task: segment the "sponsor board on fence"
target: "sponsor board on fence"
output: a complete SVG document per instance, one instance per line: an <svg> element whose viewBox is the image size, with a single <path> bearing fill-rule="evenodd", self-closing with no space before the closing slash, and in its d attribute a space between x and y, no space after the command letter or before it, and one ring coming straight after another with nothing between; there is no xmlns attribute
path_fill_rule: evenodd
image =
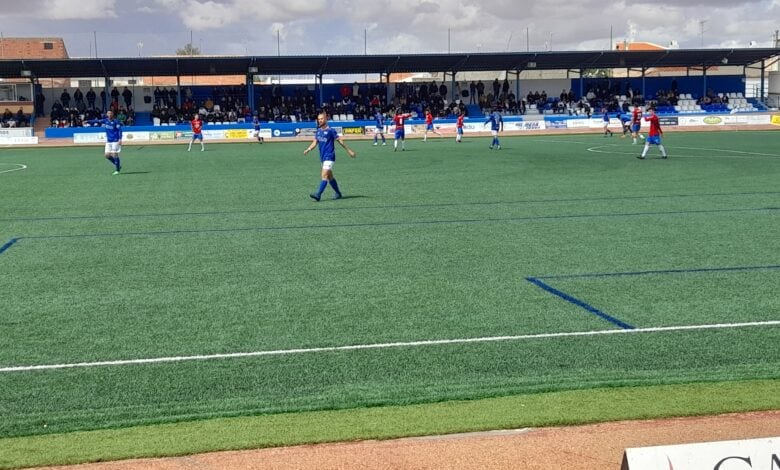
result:
<svg viewBox="0 0 780 470"><path fill-rule="evenodd" d="M678 116L679 126L710 126L733 125L766 125L772 123L770 116L765 114L731 114L727 115L695 116Z"/></svg>
<svg viewBox="0 0 780 470"><path fill-rule="evenodd" d="M223 131L224 139L232 140L235 139L247 139L249 134L249 129L227 129Z"/></svg>
<svg viewBox="0 0 780 470"><path fill-rule="evenodd" d="M747 115L747 123L753 125L767 125L771 123L771 116L763 114L761 115Z"/></svg>
<svg viewBox="0 0 780 470"><path fill-rule="evenodd" d="M546 128L546 123L542 120L532 120L528 121L523 121L505 122L504 125L505 130L519 130L523 131L528 130L541 130Z"/></svg>
<svg viewBox="0 0 780 470"><path fill-rule="evenodd" d="M591 127L589 122L592 120L586 119L570 119L566 121L567 125L567 128L574 129L578 129L587 128Z"/></svg>
<svg viewBox="0 0 780 470"><path fill-rule="evenodd" d="M780 115L772 115L771 118L771 124L773 125L780 126Z"/></svg>
<svg viewBox="0 0 780 470"><path fill-rule="evenodd" d="M141 132L124 132L122 138L124 143L129 143L139 141L148 141L151 139L150 132L139 131Z"/></svg>
<svg viewBox="0 0 780 470"><path fill-rule="evenodd" d="M722 116L679 116L678 121L680 126L717 126L725 124Z"/></svg>
<svg viewBox="0 0 780 470"><path fill-rule="evenodd" d="M664 117L659 116L659 124L662 126L678 126L679 121L677 116L662 116Z"/></svg>
<svg viewBox="0 0 780 470"><path fill-rule="evenodd" d="M23 128L6 128L0 129L0 138L19 137L33 137L33 129L30 127L25 127Z"/></svg>
<svg viewBox="0 0 780 470"><path fill-rule="evenodd" d="M299 135L302 136L307 137L305 136L311 137L315 136L317 129L316 127L306 127L308 128L304 128L300 129Z"/></svg>
<svg viewBox="0 0 780 470"><path fill-rule="evenodd" d="M159 140L174 140L176 137L176 131L154 131L150 133L150 140L154 141Z"/></svg>
<svg viewBox="0 0 780 470"><path fill-rule="evenodd" d="M563 129L567 128L567 121L563 120L557 120L553 121L545 121L546 128L555 129Z"/></svg>
<svg viewBox="0 0 780 470"><path fill-rule="evenodd" d="M272 136L275 137L296 137L297 133L296 130L286 130L274 129L272 132ZM336 129L338 133L340 129Z"/></svg>
<svg viewBox="0 0 780 470"><path fill-rule="evenodd" d="M780 469L780 437L769 438L714 442L625 449L621 470L627 470L773 470Z"/></svg>
<svg viewBox="0 0 780 470"><path fill-rule="evenodd" d="M342 134L345 135L362 135L366 133L365 129L362 127L344 127L343 130Z"/></svg>
<svg viewBox="0 0 780 470"><path fill-rule="evenodd" d="M74 143L94 143L105 142L106 138L105 133L101 132L85 132L83 133L74 133L73 136Z"/></svg>
<svg viewBox="0 0 780 470"><path fill-rule="evenodd" d="M0 145L38 145L38 136L4 136L0 135Z"/></svg>

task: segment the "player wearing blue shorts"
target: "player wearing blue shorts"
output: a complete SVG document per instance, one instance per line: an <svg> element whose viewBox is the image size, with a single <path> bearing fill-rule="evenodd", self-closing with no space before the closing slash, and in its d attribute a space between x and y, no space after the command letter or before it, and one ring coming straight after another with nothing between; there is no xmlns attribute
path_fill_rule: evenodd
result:
<svg viewBox="0 0 780 470"><path fill-rule="evenodd" d="M253 122L253 134L260 144L264 143L264 139L260 134L260 122L258 117L254 115Z"/></svg>
<svg viewBox="0 0 780 470"><path fill-rule="evenodd" d="M193 119L190 124L192 129L193 134L190 142L188 148L188 152L191 151L192 144L195 140L199 140L201 147L201 151L205 151L205 148L203 140L202 127L203 124L200 118L199 113L196 113Z"/></svg>
<svg viewBox="0 0 780 470"><path fill-rule="evenodd" d="M496 107L485 122L483 126L489 124L491 125L492 142L489 147L491 149L495 149L500 150L500 142L498 136L500 131L503 131L503 119L501 114Z"/></svg>
<svg viewBox="0 0 780 470"><path fill-rule="evenodd" d="M456 123L456 142L460 143L462 139L463 133L463 125L465 114L465 110L461 109L458 116Z"/></svg>
<svg viewBox="0 0 780 470"><path fill-rule="evenodd" d="M640 107L636 104L632 113L631 124L631 129L633 140L632 144L636 144L638 139L644 139L644 136L640 133L642 116Z"/></svg>
<svg viewBox="0 0 780 470"><path fill-rule="evenodd" d="M432 132L437 135L441 136L441 134L437 132L434 128L433 121L433 116L430 111L430 109L425 109L425 119L426 127L424 135L424 142L427 141L428 132Z"/></svg>
<svg viewBox="0 0 780 470"><path fill-rule="evenodd" d="M603 122L603 128L604 132L602 136L607 137L608 134L611 137L613 134L611 130L609 129L610 119L611 119L609 113L606 108L602 108L603 118L602 116Z"/></svg>
<svg viewBox="0 0 780 470"><path fill-rule="evenodd" d="M324 191L329 182L335 193L332 199L339 199L343 196L333 175L333 167L335 163L335 142L338 142L347 152L351 158L356 158L356 153L347 146L341 139L336 130L328 126L327 115L321 112L317 117L318 128L312 141L309 147L303 151L304 155L308 154L315 146L319 146L321 166L321 180L317 190L309 196L319 202Z"/></svg>
<svg viewBox="0 0 780 470"><path fill-rule="evenodd" d="M405 120L411 118L412 115L409 113L401 113L401 109L397 109L394 117L393 118L393 122L395 126L394 141L394 152L397 151L398 143L399 139L401 142L402 151L406 150L405 149Z"/></svg>
<svg viewBox="0 0 780 470"><path fill-rule="evenodd" d="M645 159L650 146L651 145L657 145L661 153L662 159L666 159L668 157L665 149L661 141L661 137L663 134L658 117L655 112L655 110L652 106L648 109L649 115L643 119L650 123L650 127L643 151L637 158L641 159Z"/></svg>
<svg viewBox="0 0 780 470"><path fill-rule="evenodd" d="M385 116L378 107L374 117L376 122L375 127L374 136L374 140L373 145L376 146L378 145L378 137L382 136L381 137L383 146L387 145L386 144L386 139L384 134L385 122Z"/></svg>

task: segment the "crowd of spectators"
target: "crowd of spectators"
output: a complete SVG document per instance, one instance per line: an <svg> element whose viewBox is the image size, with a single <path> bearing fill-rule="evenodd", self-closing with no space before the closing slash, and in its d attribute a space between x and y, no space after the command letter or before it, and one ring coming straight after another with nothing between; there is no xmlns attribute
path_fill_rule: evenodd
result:
<svg viewBox="0 0 780 470"><path fill-rule="evenodd" d="M0 117L0 127L6 128L19 127L29 127L31 123L31 119L29 115L24 112L21 106L16 112L12 112L9 108L6 108Z"/></svg>
<svg viewBox="0 0 780 470"><path fill-rule="evenodd" d="M102 89L98 95L92 87L85 94L77 87L71 95L67 88L63 90L58 99L55 99L51 109L50 122L50 127L83 127L85 121L99 119L106 110L110 109L121 123L126 126L134 126L136 117L132 104L133 94L131 90L126 87L121 92L115 86L108 94ZM100 104L98 107L97 100L100 96Z"/></svg>
<svg viewBox="0 0 780 470"><path fill-rule="evenodd" d="M455 118L461 112L468 113L467 104L477 104L485 114L496 108L506 114L526 114L530 108L542 113L562 114L591 117L593 110L605 109L609 112L627 112L635 105L655 104L661 106L675 106L680 96L673 79L669 90L659 90L647 104L641 93L635 93L628 81L605 79L587 80L585 95L578 98L572 90L562 90L559 96L549 96L545 90L528 92L524 97L515 94L507 77L502 81L496 78L486 86L483 81L455 82L451 91L446 82L396 82L392 99L388 101L387 86L382 83L344 84L329 98L320 104L310 86L283 87L279 84L258 87L253 113L247 102L247 89L245 85L212 88L209 92L200 87L195 95L190 87L182 88L180 98L176 88L155 88L152 96L145 97L145 103L154 102L151 114L154 123L167 124L185 124L198 112L205 123L231 123L250 122L256 116L260 121L289 122L314 121L321 110L333 115L346 115L355 120L372 120L377 110L387 114L398 109L420 118L427 108L436 118ZM133 93L126 87L121 91L114 87L106 97L105 89L97 93L91 87L85 94L78 88L71 94L65 89L51 107L51 125L57 127L79 127L87 120L99 118L104 111L111 109L124 126L132 126L136 120L132 104ZM29 118L20 111L12 114L7 108L2 117L2 127L29 125ZM727 103L727 96L709 91L697 101L702 105ZM42 95L36 99L36 107L45 100Z"/></svg>

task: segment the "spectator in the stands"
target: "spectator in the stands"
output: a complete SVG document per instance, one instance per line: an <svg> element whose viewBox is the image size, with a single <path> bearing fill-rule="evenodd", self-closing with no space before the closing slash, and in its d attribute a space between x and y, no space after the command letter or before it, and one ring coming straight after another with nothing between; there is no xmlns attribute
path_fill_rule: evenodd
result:
<svg viewBox="0 0 780 470"><path fill-rule="evenodd" d="M110 93L111 100L112 102L119 99L120 93L116 87L113 87Z"/></svg>
<svg viewBox="0 0 780 470"><path fill-rule="evenodd" d="M100 93L101 105L101 111L105 111L106 110L107 100L107 94L105 89L102 89Z"/></svg>
<svg viewBox="0 0 780 470"><path fill-rule="evenodd" d="M122 95L123 98L125 103L125 107L130 107L132 103L132 101L133 93L125 85Z"/></svg>
<svg viewBox="0 0 780 470"><path fill-rule="evenodd" d="M76 107L78 107L84 103L84 96L80 89L78 87L74 90L73 95L73 99L75 103Z"/></svg>
<svg viewBox="0 0 780 470"><path fill-rule="evenodd" d="M71 95L68 93L67 89L63 89L63 91L60 96L60 100L64 108L69 108L70 106Z"/></svg>
<svg viewBox="0 0 780 470"><path fill-rule="evenodd" d="M36 117L41 117L45 115L44 107L46 98L44 94L40 90L36 92L35 99L35 113Z"/></svg>
<svg viewBox="0 0 780 470"><path fill-rule="evenodd" d="M90 88L86 94L87 106L89 108L94 108L95 106L96 94L93 88L91 86Z"/></svg>

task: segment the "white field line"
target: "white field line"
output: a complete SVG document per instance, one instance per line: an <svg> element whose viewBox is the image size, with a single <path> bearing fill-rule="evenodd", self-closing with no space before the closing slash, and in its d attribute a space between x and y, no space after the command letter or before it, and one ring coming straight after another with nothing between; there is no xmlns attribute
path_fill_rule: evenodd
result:
<svg viewBox="0 0 780 470"><path fill-rule="evenodd" d="M3 170L0 170L0 173L7 173L15 171L23 170L27 168L27 166L23 164L13 163L0 163L0 165L15 165L19 167L15 168Z"/></svg>
<svg viewBox="0 0 780 470"><path fill-rule="evenodd" d="M686 147L673 147L665 146L665 147L671 158L734 158L738 159L751 158L778 158L780 155L751 152L744 152L733 150L728 150ZM619 146L616 144L606 144L589 147L585 150L589 152L605 154L622 155L638 155L644 147L644 144L640 145L636 145L631 147L634 151L630 152L626 151L618 151L616 150L624 150L629 147ZM700 150L716 152L738 153L742 155L679 155L669 151L670 147L672 149L687 149ZM650 156L658 155L659 154L656 150L655 153L651 153ZM601 149L614 148L616 151L608 150Z"/></svg>
<svg viewBox="0 0 780 470"><path fill-rule="evenodd" d="M780 320L737 323L675 326L628 329L549 333L509 336L503 336L399 342L310 348L275 350L186 356L179 356L137 359L55 364L0 367L0 373L21 372L43 370L134 365L224 359L290 355L297 354L379 349L406 348L425 346L531 340L570 337L583 337L605 335L635 334L665 332L728 329L751 327L780 326Z"/></svg>

